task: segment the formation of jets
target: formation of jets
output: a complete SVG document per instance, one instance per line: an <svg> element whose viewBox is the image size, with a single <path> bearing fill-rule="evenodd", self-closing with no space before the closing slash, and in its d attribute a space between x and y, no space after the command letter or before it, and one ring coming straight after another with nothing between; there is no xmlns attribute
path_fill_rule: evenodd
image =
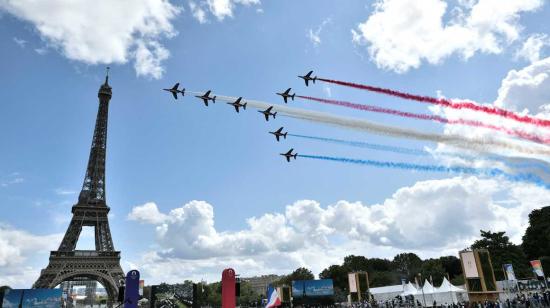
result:
<svg viewBox="0 0 550 308"><path fill-rule="evenodd" d="M172 88L164 89L163 90L173 93L172 94L175 99L178 99L177 94L180 93L181 93L182 97L184 96L185 92L185 88L181 90L178 90L179 84L180 83L176 83Z"/></svg>
<svg viewBox="0 0 550 308"><path fill-rule="evenodd" d="M241 107L245 111L248 103L243 102L243 98L239 97L233 102L228 102L226 103L234 107L236 112L239 113ZM182 98L185 94L185 87L181 90L178 89L180 84L177 83L171 88L162 89L169 92L173 95L174 99L178 99L178 94L181 94ZM206 106L208 106L209 101L216 102L216 96L211 96L211 89L202 95L197 95L194 97L201 99ZM314 85L318 77L312 75L314 71L310 71L306 74L298 77L304 80L306 86L309 86L310 80ZM289 98L294 101L296 93L291 94L291 88L288 88L287 90L281 93L275 93L284 98L284 104L288 103ZM272 112L274 106L271 106L265 110L258 110L258 112L262 113L268 122L270 116L274 119L276 118L277 112ZM268 132L274 135L277 141L279 142L281 137L286 139L288 132L283 132L284 127L281 127L277 130ZM298 153L293 153L294 149L290 149L287 153L279 153L286 158L287 162L290 162L291 158L297 159Z"/></svg>
<svg viewBox="0 0 550 308"><path fill-rule="evenodd" d="M281 93L277 93L275 94L279 95L283 97L285 103L287 103L287 99L290 97L294 102L295 94L290 94L291 88L288 88L287 90Z"/></svg>

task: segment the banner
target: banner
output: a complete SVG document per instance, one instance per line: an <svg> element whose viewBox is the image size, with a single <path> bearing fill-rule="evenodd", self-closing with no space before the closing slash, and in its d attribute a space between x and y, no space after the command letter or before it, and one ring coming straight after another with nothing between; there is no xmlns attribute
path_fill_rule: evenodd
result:
<svg viewBox="0 0 550 308"><path fill-rule="evenodd" d="M349 273L348 276L348 280L350 293L357 293L357 287L356 278L356 274L354 273Z"/></svg>
<svg viewBox="0 0 550 308"><path fill-rule="evenodd" d="M512 264L504 264L503 266L505 274L506 274L507 280L513 281L517 280L515 274Z"/></svg>
<svg viewBox="0 0 550 308"><path fill-rule="evenodd" d="M541 262L540 260L532 260L534 261L530 261L530 263L533 269L533 271L537 277L538 278L543 278L544 280L544 274Z"/></svg>
<svg viewBox="0 0 550 308"><path fill-rule="evenodd" d="M126 279L124 299L124 308L137 308L139 299L140 299L139 294L139 288L140 274L138 270L132 270L127 273Z"/></svg>
<svg viewBox="0 0 550 308"><path fill-rule="evenodd" d="M460 253L460 254L464 269L464 273L466 278L480 278L477 268L475 257L473 252L471 251L466 251L468 252L464 252Z"/></svg>

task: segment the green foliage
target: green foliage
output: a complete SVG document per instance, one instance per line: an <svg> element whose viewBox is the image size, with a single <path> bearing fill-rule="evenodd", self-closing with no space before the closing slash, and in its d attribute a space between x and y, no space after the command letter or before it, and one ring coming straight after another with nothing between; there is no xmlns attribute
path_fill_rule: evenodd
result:
<svg viewBox="0 0 550 308"><path fill-rule="evenodd" d="M395 256L392 262L392 266L397 272L401 278L405 278L410 281L414 281L414 276L419 273L422 265L422 260L416 254L412 253L402 253Z"/></svg>
<svg viewBox="0 0 550 308"><path fill-rule="evenodd" d="M529 263L521 247L510 242L509 238L505 234L505 232L494 232L481 230L481 238L473 243L471 247L473 249L487 249L491 255L491 259L496 280L502 280L505 278L502 266L504 264L513 264L516 275L518 278L522 278L531 276L531 272L529 268Z"/></svg>
<svg viewBox="0 0 550 308"><path fill-rule="evenodd" d="M427 279L431 283L436 286L441 284L446 273L444 268L440 259L429 259L424 261L421 267L422 280ZM420 283L424 283L424 281L419 281Z"/></svg>
<svg viewBox="0 0 550 308"><path fill-rule="evenodd" d="M547 256L548 258L550 255L550 205L537 210L532 211L529 216L529 225L523 237L523 242L522 247L526 255L530 260L537 259Z"/></svg>
<svg viewBox="0 0 550 308"><path fill-rule="evenodd" d="M284 285L291 286L292 281L301 280L311 280L315 279L315 277L312 272L308 269L303 267L300 267L294 271L290 274L285 276L275 283L275 285L279 286Z"/></svg>

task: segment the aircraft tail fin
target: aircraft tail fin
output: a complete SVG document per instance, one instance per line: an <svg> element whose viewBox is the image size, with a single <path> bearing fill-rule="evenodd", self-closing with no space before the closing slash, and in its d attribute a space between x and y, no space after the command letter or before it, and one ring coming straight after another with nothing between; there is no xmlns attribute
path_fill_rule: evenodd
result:
<svg viewBox="0 0 550 308"><path fill-rule="evenodd" d="M277 112L274 112L273 115L274 120L276 118Z"/></svg>
<svg viewBox="0 0 550 308"><path fill-rule="evenodd" d="M294 99L296 94L292 94L294 95L291 95L292 100L294 101Z"/></svg>
<svg viewBox="0 0 550 308"><path fill-rule="evenodd" d="M247 103L244 103L243 105L243 109L246 110Z"/></svg>
<svg viewBox="0 0 550 308"><path fill-rule="evenodd" d="M182 97L186 96L185 95L185 90L187 89L183 88L181 91Z"/></svg>
<svg viewBox="0 0 550 308"><path fill-rule="evenodd" d="M216 101L217 96L214 96L212 100L214 104Z"/></svg>
<svg viewBox="0 0 550 308"><path fill-rule="evenodd" d="M288 132L287 132L283 134L285 140L287 137Z"/></svg>

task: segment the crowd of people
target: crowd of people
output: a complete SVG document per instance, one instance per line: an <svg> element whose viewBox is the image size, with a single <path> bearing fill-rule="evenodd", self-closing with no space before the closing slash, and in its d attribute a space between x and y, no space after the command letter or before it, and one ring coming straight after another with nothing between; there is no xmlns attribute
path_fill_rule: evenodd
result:
<svg viewBox="0 0 550 308"><path fill-rule="evenodd" d="M393 299L385 301L365 301L351 304L351 308L410 308L415 307L450 308L541 308L550 307L550 290L545 291L533 292L525 293L521 293L514 296L510 296L504 300L477 302L471 302L465 301L457 303L439 303L436 301L429 303L423 304L420 300L412 298L406 298L404 299L399 296Z"/></svg>

